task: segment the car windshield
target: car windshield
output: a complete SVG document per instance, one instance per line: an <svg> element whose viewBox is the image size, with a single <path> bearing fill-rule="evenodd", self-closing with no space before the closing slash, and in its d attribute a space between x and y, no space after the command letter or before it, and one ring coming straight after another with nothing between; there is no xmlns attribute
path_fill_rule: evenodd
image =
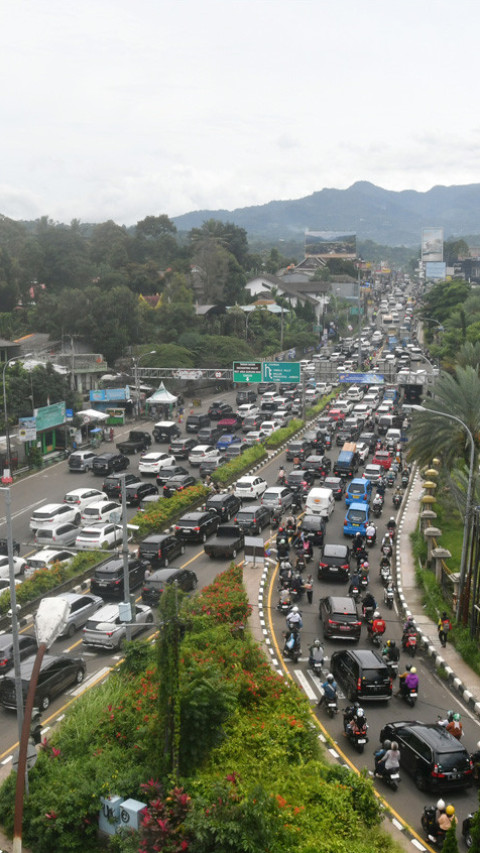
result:
<svg viewBox="0 0 480 853"><path fill-rule="evenodd" d="M242 510L237 516L237 520L240 521L247 521L254 520L256 516L256 513L252 511Z"/></svg>
<svg viewBox="0 0 480 853"><path fill-rule="evenodd" d="M439 753L438 758L439 772L461 771L469 769L469 757L464 753L457 752Z"/></svg>
<svg viewBox="0 0 480 853"><path fill-rule="evenodd" d="M84 516L100 517L100 510L96 508L92 508L87 506L84 510Z"/></svg>
<svg viewBox="0 0 480 853"><path fill-rule="evenodd" d="M180 519L179 524L180 527L187 528L192 528L196 527L200 524L200 520L194 519Z"/></svg>
<svg viewBox="0 0 480 853"><path fill-rule="evenodd" d="M79 535L78 539L85 540L93 540L98 539L102 536L100 531L96 531L84 529Z"/></svg>
<svg viewBox="0 0 480 853"><path fill-rule="evenodd" d="M348 514L349 521L353 523L363 523L366 519L366 512L362 510L350 510Z"/></svg>
<svg viewBox="0 0 480 853"><path fill-rule="evenodd" d="M349 492L352 494L360 494L364 492L365 488L363 485L359 484L351 484L349 487Z"/></svg>
<svg viewBox="0 0 480 853"><path fill-rule="evenodd" d="M375 683L387 681L389 678L388 672L384 669L376 668L363 669L362 679L367 683Z"/></svg>
<svg viewBox="0 0 480 853"><path fill-rule="evenodd" d="M43 560L37 560L33 558L29 559L28 564L29 568L34 569L38 569L45 568L47 563Z"/></svg>

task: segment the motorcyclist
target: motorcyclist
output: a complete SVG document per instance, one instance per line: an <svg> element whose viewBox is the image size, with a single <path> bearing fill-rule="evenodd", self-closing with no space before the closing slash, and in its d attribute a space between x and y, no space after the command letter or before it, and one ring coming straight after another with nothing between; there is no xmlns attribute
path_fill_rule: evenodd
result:
<svg viewBox="0 0 480 853"><path fill-rule="evenodd" d="M323 693L317 705L320 706L325 702L336 701L337 699L337 685L335 681L332 673L328 673L325 680L322 684Z"/></svg>
<svg viewBox="0 0 480 853"><path fill-rule="evenodd" d="M407 664L405 667L405 671L401 674L399 674L399 688L396 694L398 696L402 693L405 680L407 676L410 672L412 668L412 664Z"/></svg>
<svg viewBox="0 0 480 853"><path fill-rule="evenodd" d="M351 577L348 589L348 595L352 595L355 590L360 590L360 577L358 573L359 572L355 572Z"/></svg>
<svg viewBox="0 0 480 853"><path fill-rule="evenodd" d="M441 814L445 811L446 807L446 803L443 799L439 799L436 804L435 811L435 822L438 826L438 824Z"/></svg>
<svg viewBox="0 0 480 853"><path fill-rule="evenodd" d="M366 536L367 540L371 540L374 544L375 543L376 537L376 526L371 522L370 521L366 528Z"/></svg>
<svg viewBox="0 0 480 853"><path fill-rule="evenodd" d="M388 582L388 584L384 589L384 604L390 603L390 607L391 606L393 601L394 595L394 588L392 584Z"/></svg>
<svg viewBox="0 0 480 853"><path fill-rule="evenodd" d="M376 601L372 593L368 591L363 599L362 604L364 614L367 609L372 609L374 612L376 608Z"/></svg>
<svg viewBox="0 0 480 853"><path fill-rule="evenodd" d="M393 741L390 749L386 753L383 760L384 770L387 773L398 770L400 765L400 752L397 741Z"/></svg>
<svg viewBox="0 0 480 853"><path fill-rule="evenodd" d="M452 825L456 823L455 810L454 806L450 804L446 806L445 811L442 811L437 822L439 828L444 834L448 831Z"/></svg>
<svg viewBox="0 0 480 853"><path fill-rule="evenodd" d="M463 734L463 726L461 722L461 718L459 713L454 713L452 720L448 722L446 726L446 730L451 734L458 740L460 740Z"/></svg>
<svg viewBox="0 0 480 853"><path fill-rule="evenodd" d="M309 648L309 664L311 665L314 663L320 663L322 666L324 659L324 650L321 644L319 639L317 638Z"/></svg>
<svg viewBox="0 0 480 853"><path fill-rule="evenodd" d="M297 570L292 579L291 584L291 588L299 597L304 591L303 580L300 573Z"/></svg>
<svg viewBox="0 0 480 853"><path fill-rule="evenodd" d="M279 609L283 609L291 606L291 594L289 588L284 588L280 590L279 599Z"/></svg>
<svg viewBox="0 0 480 853"><path fill-rule="evenodd" d="M387 640L387 641L382 651L382 655L386 662L398 663L400 657L400 653L395 641L396 640Z"/></svg>
<svg viewBox="0 0 480 853"><path fill-rule="evenodd" d="M285 526L287 531L295 531L296 529L296 521L295 517L291 514L287 518Z"/></svg>
<svg viewBox="0 0 480 853"><path fill-rule="evenodd" d="M390 517L387 523L387 530L390 537L391 538L395 537L396 527L396 522L394 516Z"/></svg>
<svg viewBox="0 0 480 853"><path fill-rule="evenodd" d="M401 687L402 696L411 690L418 691L419 681L418 676L416 671L416 667L412 666L409 671L406 675Z"/></svg>
<svg viewBox="0 0 480 853"><path fill-rule="evenodd" d="M370 622L367 629L370 637L377 635L384 635L386 628L386 624L378 610L373 613L373 619L371 623Z"/></svg>
<svg viewBox="0 0 480 853"><path fill-rule="evenodd" d="M386 481L384 477L382 475L377 482L376 487L377 493L383 498L384 498L386 489Z"/></svg>
<svg viewBox="0 0 480 853"><path fill-rule="evenodd" d="M382 774L382 768L378 768L380 764L386 755L387 751L391 749L391 741L387 739L383 743L382 747L374 753L375 773Z"/></svg>
<svg viewBox="0 0 480 853"><path fill-rule="evenodd" d="M363 547L364 542L362 534L358 531L354 536L353 541L353 550L356 552L364 548Z"/></svg>
<svg viewBox="0 0 480 853"><path fill-rule="evenodd" d="M301 614L298 606L294 605L291 611L286 615L287 628L292 629L300 630L303 626L303 622Z"/></svg>
<svg viewBox="0 0 480 853"><path fill-rule="evenodd" d="M415 632L416 634L416 628L415 626L414 617L410 615L405 622L402 630L403 634L413 633Z"/></svg>
<svg viewBox="0 0 480 853"><path fill-rule="evenodd" d="M361 732L365 729L367 724L365 712L361 707L357 707L352 715L348 721L347 721L345 730L347 734L357 732Z"/></svg>
<svg viewBox="0 0 480 853"><path fill-rule="evenodd" d="M282 486L283 484L284 486L286 477L285 470L283 466L282 465L279 469L277 480Z"/></svg>

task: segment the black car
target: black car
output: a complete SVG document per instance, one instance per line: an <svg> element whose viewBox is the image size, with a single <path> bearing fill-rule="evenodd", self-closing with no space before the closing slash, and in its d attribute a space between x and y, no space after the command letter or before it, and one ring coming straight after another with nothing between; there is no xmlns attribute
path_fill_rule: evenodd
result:
<svg viewBox="0 0 480 853"><path fill-rule="evenodd" d="M125 481L126 488L129 484L140 481L139 480L138 474L128 473L123 475L113 474L105 478L101 489L107 494L108 498L118 500L121 496L123 478Z"/></svg>
<svg viewBox="0 0 480 853"><path fill-rule="evenodd" d="M169 446L169 451L176 459L178 458L187 459L191 449L196 446L198 442L196 438L188 437L183 438L179 437L172 440Z"/></svg>
<svg viewBox="0 0 480 853"><path fill-rule="evenodd" d="M105 452L94 457L92 464L92 473L98 476L103 475L107 475L111 473L125 470L129 466L130 462L129 458L121 453L109 452Z"/></svg>
<svg viewBox="0 0 480 853"><path fill-rule="evenodd" d="M156 476L156 483L158 487L163 487L167 481L173 477L188 475L189 473L188 469L183 466L179 465L172 465L170 466L166 466L160 469L160 470Z"/></svg>
<svg viewBox="0 0 480 853"><path fill-rule="evenodd" d="M341 477L329 476L324 478L322 482L319 485L322 487L328 488L332 490L335 500L341 500L345 493L346 485L345 481Z"/></svg>
<svg viewBox="0 0 480 853"><path fill-rule="evenodd" d="M304 496L308 493L314 482L315 476L313 471L309 469L305 470L294 470L289 472L286 478L286 486L295 494L300 494Z"/></svg>
<svg viewBox="0 0 480 853"><path fill-rule="evenodd" d="M361 624L362 624L357 612L355 601L351 596L328 596L320 599L319 606L319 615L323 628L323 633L325 638L341 639L352 639L357 642L360 638Z"/></svg>
<svg viewBox="0 0 480 853"><path fill-rule="evenodd" d="M163 486L163 495L166 499L172 497L176 492L180 492L189 487L197 484L197 480L191 474L184 474L171 477Z"/></svg>
<svg viewBox="0 0 480 853"><path fill-rule="evenodd" d="M463 745L443 727L433 723L429 724L417 721L396 721L385 725L380 734L381 741L390 738L398 742L400 750L400 764L412 777L418 789L422 791L429 790L436 791L464 787L471 783L473 770L469 754Z"/></svg>
<svg viewBox="0 0 480 853"><path fill-rule="evenodd" d="M180 518L175 527L175 531L178 538L184 541L193 542L206 542L208 536L215 532L218 528L220 520L216 512L212 509L205 509L207 510L194 511L187 513Z"/></svg>
<svg viewBox="0 0 480 853"><path fill-rule="evenodd" d="M91 592L102 597L113 597L122 600L124 596L124 568L123 557L112 557L104 563L97 566L91 579L90 588ZM145 567L145 563L129 554L128 567L130 591L136 588L143 582Z"/></svg>
<svg viewBox="0 0 480 853"><path fill-rule="evenodd" d="M324 433L318 429L309 430L304 433L304 439L309 442L314 452L318 454L323 452L324 442Z"/></svg>
<svg viewBox="0 0 480 853"><path fill-rule="evenodd" d="M155 424L153 431L154 440L158 443L166 442L170 442L180 435L180 430L175 421L163 421Z"/></svg>
<svg viewBox="0 0 480 853"><path fill-rule="evenodd" d="M223 418L227 417L231 414L233 414L233 410L232 406L224 401L213 401L208 410L208 415L211 420L220 420Z"/></svg>
<svg viewBox="0 0 480 853"><path fill-rule="evenodd" d="M143 564L148 563L154 568L167 567L172 560L176 557L183 554L185 550L185 546L183 542L173 534L157 534L155 533L148 536L140 542L138 555Z"/></svg>
<svg viewBox="0 0 480 853"><path fill-rule="evenodd" d="M318 515L304 515L299 526L299 531L304 533L306 538L310 539L313 545L323 545L326 527L326 523L325 518L321 517Z"/></svg>
<svg viewBox="0 0 480 853"><path fill-rule="evenodd" d="M271 392L276 392L277 388L276 384L272 382L262 382L257 384L257 390L259 395L263 395L264 393Z"/></svg>
<svg viewBox="0 0 480 853"><path fill-rule="evenodd" d="M323 545L318 567L318 579L329 579L334 578L345 582L349 579L350 571L350 551L349 546L342 544L336 544L331 543Z"/></svg>
<svg viewBox="0 0 480 853"><path fill-rule="evenodd" d="M43 711L47 710L52 699L72 685L81 683L84 679L86 668L85 660L81 657L72 657L65 655L46 654L43 658L40 669L33 705ZM15 674L13 670L0 681L0 704L5 708L16 710ZM35 654L22 661L20 668L20 675L23 699L25 704L36 658Z"/></svg>
<svg viewBox="0 0 480 853"><path fill-rule="evenodd" d="M353 441L354 439L351 428L343 426L337 431L335 438L335 444L341 448L347 442Z"/></svg>
<svg viewBox="0 0 480 853"><path fill-rule="evenodd" d="M139 506L142 499L149 495L158 495L158 489L154 484L142 481L129 484L126 488L126 503L131 506Z"/></svg>
<svg viewBox="0 0 480 853"><path fill-rule="evenodd" d="M222 465L225 461L225 457L223 455L215 459L207 459L200 463L199 468L199 474L201 478L205 478L210 475Z"/></svg>
<svg viewBox="0 0 480 853"><path fill-rule="evenodd" d="M358 440L368 445L371 453L375 450L377 442L377 435L373 432L361 432Z"/></svg>
<svg viewBox="0 0 480 853"><path fill-rule="evenodd" d="M240 508L237 513L234 520L240 529L247 535L258 535L262 529L266 527L270 524L271 516L270 508L259 504L254 504Z"/></svg>
<svg viewBox="0 0 480 853"><path fill-rule="evenodd" d="M257 399L256 391L250 389L248 390L241 390L237 391L236 398L236 405L239 406L243 404L256 403Z"/></svg>
<svg viewBox="0 0 480 853"><path fill-rule="evenodd" d="M6 673L14 666L13 655L13 635L10 633L2 633L0 636L0 676ZM20 634L18 638L18 643L21 660L31 655L37 654L37 643L35 637L24 634ZM7 588L10 582L7 579Z"/></svg>
<svg viewBox="0 0 480 853"><path fill-rule="evenodd" d="M196 574L190 569L171 568L158 570L152 573L144 583L142 590L142 603L152 606L158 605L160 597L168 584L176 583L181 590L185 592L189 592L197 587L198 581Z"/></svg>
<svg viewBox="0 0 480 853"><path fill-rule="evenodd" d="M213 509L217 514L221 523L228 521L234 516L241 506L241 499L235 496L233 493L227 492L228 493L214 494L210 495L207 499L206 504L206 509Z"/></svg>
<svg viewBox="0 0 480 853"><path fill-rule="evenodd" d="M392 695L392 681L388 667L378 652L368 649L349 649L333 652L330 667L331 671L344 687L345 694L349 701L382 700L389 700ZM402 745L399 749L402 753Z"/></svg>
<svg viewBox="0 0 480 853"><path fill-rule="evenodd" d="M309 454L306 459L302 463L302 469L305 471L311 471L315 476L324 477L328 475L331 470L331 460L328 456L316 454Z"/></svg>
<svg viewBox="0 0 480 853"><path fill-rule="evenodd" d="M291 461L298 457L301 460L305 459L312 451L312 447L310 443L302 438L300 439L294 439L288 442L286 450L286 457L287 461Z"/></svg>

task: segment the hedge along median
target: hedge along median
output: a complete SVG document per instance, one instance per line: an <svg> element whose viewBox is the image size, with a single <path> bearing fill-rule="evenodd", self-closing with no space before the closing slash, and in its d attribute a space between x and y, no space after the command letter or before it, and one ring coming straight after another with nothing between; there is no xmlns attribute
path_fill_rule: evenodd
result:
<svg viewBox="0 0 480 853"><path fill-rule="evenodd" d="M129 523L138 527L134 537L138 540L151 533L160 531L168 527L186 511L202 504L210 493L210 488L200 484L185 489L180 493L176 493L170 498L164 498L154 503L144 512L138 512Z"/></svg>
<svg viewBox="0 0 480 853"><path fill-rule="evenodd" d="M268 455L263 442L248 449L238 457L223 465L212 473L211 477L214 482L220 485L226 486L233 482L241 475L247 472L253 467L266 458Z"/></svg>

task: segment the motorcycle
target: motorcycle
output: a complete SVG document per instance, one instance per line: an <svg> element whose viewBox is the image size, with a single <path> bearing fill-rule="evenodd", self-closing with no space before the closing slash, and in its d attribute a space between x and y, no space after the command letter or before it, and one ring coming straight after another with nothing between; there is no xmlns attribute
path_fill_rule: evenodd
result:
<svg viewBox="0 0 480 853"><path fill-rule="evenodd" d="M400 774L398 769L394 769L388 770L384 769L379 771L375 766L374 777L381 779L394 791L396 791L400 782Z"/></svg>
<svg viewBox="0 0 480 853"><path fill-rule="evenodd" d="M283 636L285 636L285 641L283 651L283 655L291 659L296 664L301 654L301 648L300 635L299 631L293 629Z"/></svg>
<svg viewBox="0 0 480 853"><path fill-rule="evenodd" d="M393 496L392 500L394 508L397 510L399 509L402 501L402 495L399 493L395 493Z"/></svg>
<svg viewBox="0 0 480 853"><path fill-rule="evenodd" d="M394 599L394 590L391 584L388 584L384 590L384 603L389 609L393 609Z"/></svg>
<svg viewBox="0 0 480 853"><path fill-rule="evenodd" d="M375 533L371 534L366 533L366 543L367 547L371 547L370 548L374 546L376 542L376 530Z"/></svg>
<svg viewBox="0 0 480 853"><path fill-rule="evenodd" d="M409 480L409 475L403 471L401 479L401 484L404 489L407 487Z"/></svg>
<svg viewBox="0 0 480 853"><path fill-rule="evenodd" d="M383 498L377 494L372 502L372 511L375 517L379 518L381 514L383 506Z"/></svg>
<svg viewBox="0 0 480 853"><path fill-rule="evenodd" d="M436 816L436 806L425 806L421 819L422 827L429 841L434 844L440 849L442 848L446 833L438 827Z"/></svg>
<svg viewBox="0 0 480 853"><path fill-rule="evenodd" d="M385 589L391 584L392 580L390 564L381 565L380 570L380 579Z"/></svg>
<svg viewBox="0 0 480 853"><path fill-rule="evenodd" d="M285 526L285 531L287 536L291 536L295 534L296 532L296 524L291 521L292 520L287 520L287 522Z"/></svg>
<svg viewBox="0 0 480 853"><path fill-rule="evenodd" d="M324 698L323 704L325 705L326 711L329 717L333 718L338 711L338 698L336 690L335 692L335 696L328 699Z"/></svg>
<svg viewBox="0 0 480 853"><path fill-rule="evenodd" d="M372 605L373 606L367 606L363 605L363 614L364 622L368 624L372 621L374 612L375 612L376 606Z"/></svg>
<svg viewBox="0 0 480 853"><path fill-rule="evenodd" d="M277 477L277 485L282 486L284 486L286 482L286 477L285 473L280 473L280 471Z"/></svg>
<svg viewBox="0 0 480 853"><path fill-rule="evenodd" d="M318 656L314 657L310 652L308 665L312 670L315 675L320 676L322 672L323 665L324 659L324 651L322 647L317 650Z"/></svg>
<svg viewBox="0 0 480 853"><path fill-rule="evenodd" d="M281 560L288 557L289 551L289 544L286 538L282 537L277 539L277 557Z"/></svg>
<svg viewBox="0 0 480 853"><path fill-rule="evenodd" d="M383 658L388 669L390 676L394 681L398 674L398 662L391 660L384 656Z"/></svg>
<svg viewBox="0 0 480 853"><path fill-rule="evenodd" d="M393 552L392 545L391 541L386 541L382 543L381 547L381 551L384 557L385 557L390 560L391 557Z"/></svg>
<svg viewBox="0 0 480 853"><path fill-rule="evenodd" d="M278 610L285 615L291 610L292 606L292 601L291 594L289 589L284 589L280 591L279 601L277 605L277 610Z"/></svg>
<svg viewBox="0 0 480 853"><path fill-rule="evenodd" d="M277 512L272 513L271 522L271 529L273 530L277 530L281 525L281 513Z"/></svg>
<svg viewBox="0 0 480 853"><path fill-rule="evenodd" d="M359 569L364 562L369 562L368 557L369 557L368 553L363 546L356 549L355 555L357 562L357 566Z"/></svg>
<svg viewBox="0 0 480 853"><path fill-rule="evenodd" d="M361 590L365 591L368 587L369 579L368 573L362 573L360 577L360 584Z"/></svg>
<svg viewBox="0 0 480 853"><path fill-rule="evenodd" d="M417 700L418 696L418 690L413 688L409 688L402 684L400 695L405 701L409 706L413 708Z"/></svg>
<svg viewBox="0 0 480 853"><path fill-rule="evenodd" d="M347 725L348 719L344 714L344 728L347 738L359 754L363 754L365 745L368 741L367 732L368 726L366 723L361 726L357 726L353 721L351 725Z"/></svg>
<svg viewBox="0 0 480 853"><path fill-rule="evenodd" d="M395 482L396 474L396 473L390 469L387 474L386 477L386 483L388 487L392 488Z"/></svg>
<svg viewBox="0 0 480 853"><path fill-rule="evenodd" d="M349 591L349 595L354 598L355 602L358 603L360 599L360 590L358 586L353 586Z"/></svg>
<svg viewBox="0 0 480 853"><path fill-rule="evenodd" d="M417 636L415 632L411 632L403 635L402 640L402 648L412 657L416 656L417 644Z"/></svg>

